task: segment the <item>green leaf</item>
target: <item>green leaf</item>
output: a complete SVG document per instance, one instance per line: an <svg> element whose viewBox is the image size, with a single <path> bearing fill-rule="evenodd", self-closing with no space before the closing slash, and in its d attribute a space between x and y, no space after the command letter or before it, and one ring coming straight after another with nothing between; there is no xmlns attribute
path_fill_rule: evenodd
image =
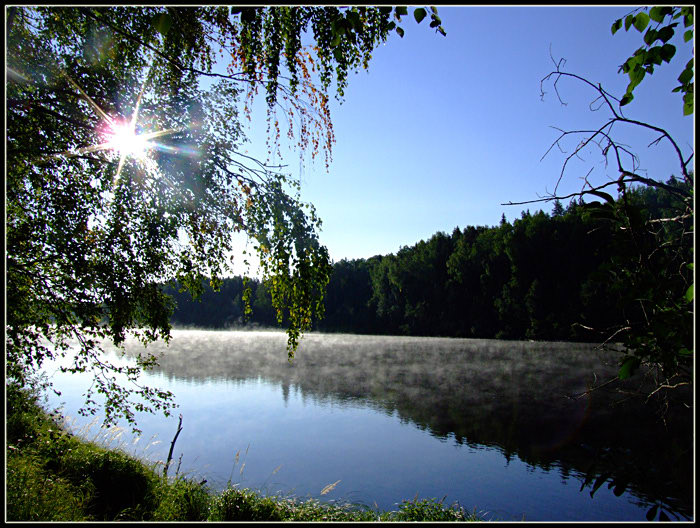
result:
<svg viewBox="0 0 700 528"><path fill-rule="evenodd" d="M650 28L645 34L643 39L646 44L650 46L651 46L653 42L657 39L658 32L654 29Z"/></svg>
<svg viewBox="0 0 700 528"><path fill-rule="evenodd" d="M657 38L661 40L665 43L669 41L673 36L675 32L674 31L672 26L666 26L658 30L658 34Z"/></svg>
<svg viewBox="0 0 700 528"><path fill-rule="evenodd" d="M690 100L685 102L684 105L684 115L690 115L694 113L694 107L693 95L694 94L690 93L685 95L690 95Z"/></svg>
<svg viewBox="0 0 700 528"><path fill-rule="evenodd" d="M161 13L154 16L152 20L152 24L158 32L165 36L168 32L172 24L172 20L171 16L167 13Z"/></svg>
<svg viewBox="0 0 700 528"><path fill-rule="evenodd" d="M632 25L634 21L634 16L632 15L628 15L625 20L625 29L627 32Z"/></svg>
<svg viewBox="0 0 700 528"><path fill-rule="evenodd" d="M414 17L417 23L420 23L427 15L427 11L423 8L416 8L414 11Z"/></svg>
<svg viewBox="0 0 700 528"><path fill-rule="evenodd" d="M618 372L618 378L621 380L628 379L635 372L638 367L640 363L639 357L632 356L628 356L623 362Z"/></svg>
<svg viewBox="0 0 700 528"><path fill-rule="evenodd" d="M676 50L675 46L674 46L670 44L664 44L661 48L661 56L664 61L669 62L670 62L671 58L675 55Z"/></svg>
<svg viewBox="0 0 700 528"><path fill-rule="evenodd" d="M638 65L633 69L631 69L628 73L630 80L630 82L626 91L630 92L642 81L646 73L645 69Z"/></svg>
<svg viewBox="0 0 700 528"><path fill-rule="evenodd" d="M647 63L659 65L663 62L661 50L663 49L659 46L656 46L648 50L647 57Z"/></svg>
<svg viewBox="0 0 700 528"><path fill-rule="evenodd" d="M329 46L333 48L336 47L340 44L341 40L341 35L338 31L336 34L335 32L332 40L331 41Z"/></svg>
<svg viewBox="0 0 700 528"><path fill-rule="evenodd" d="M404 34L404 30L399 26L396 27L396 32L398 33L401 38L403 38Z"/></svg>
<svg viewBox="0 0 700 528"><path fill-rule="evenodd" d="M685 84L689 83L692 79L694 75L692 69L687 69L687 68L679 75L678 80L681 84Z"/></svg>
<svg viewBox="0 0 700 528"><path fill-rule="evenodd" d="M250 23L254 21L256 17L256 8L252 7L245 7L241 11L240 19L242 23Z"/></svg>
<svg viewBox="0 0 700 528"><path fill-rule="evenodd" d="M355 31L358 32L362 29L362 24L359 13L356 11L349 11L346 16L346 18L350 23Z"/></svg>
<svg viewBox="0 0 700 528"><path fill-rule="evenodd" d="M688 27L694 25L694 15L692 11L692 10L684 14L684 27ZM682 8L681 12L683 13L684 11Z"/></svg>
<svg viewBox="0 0 700 528"><path fill-rule="evenodd" d="M622 24L622 19L618 19L612 24L611 31L613 35L621 28Z"/></svg>
<svg viewBox="0 0 700 528"><path fill-rule="evenodd" d="M633 94L628 92L622 98L620 102L620 106L624 106L630 103L634 98Z"/></svg>
<svg viewBox="0 0 700 528"><path fill-rule="evenodd" d="M397 6L395 9L395 15L400 17L401 16L407 15L407 7L405 6Z"/></svg>
<svg viewBox="0 0 700 528"><path fill-rule="evenodd" d="M693 30L687 30L684 34L684 42L686 42L690 41L693 37Z"/></svg>
<svg viewBox="0 0 700 528"><path fill-rule="evenodd" d="M650 18L654 21L659 23L663 21L665 15L662 11L663 8L659 6L655 6L650 9L649 14Z"/></svg>
<svg viewBox="0 0 700 528"><path fill-rule="evenodd" d="M636 15L634 21L634 25L637 30L641 33L647 26L649 22L649 16L645 12L641 12Z"/></svg>
<svg viewBox="0 0 700 528"><path fill-rule="evenodd" d="M687 349L688 348L683 348L679 350L678 355L685 357L687 356L691 356L693 353L692 351Z"/></svg>
<svg viewBox="0 0 700 528"><path fill-rule="evenodd" d="M684 297L685 297L686 302L692 302L694 298L694 283L689 286L689 287L686 292Z"/></svg>

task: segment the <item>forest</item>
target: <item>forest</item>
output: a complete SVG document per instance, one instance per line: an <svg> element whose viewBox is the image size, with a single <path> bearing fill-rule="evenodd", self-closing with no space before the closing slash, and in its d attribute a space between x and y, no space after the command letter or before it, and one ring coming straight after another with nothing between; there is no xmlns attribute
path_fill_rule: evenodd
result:
<svg viewBox="0 0 700 528"><path fill-rule="evenodd" d="M667 291L682 291L688 274L671 272L674 261L692 262L692 239L679 248L670 244L643 256L644 271L631 269L640 262L640 252L658 236L673 238L673 234L621 228L614 212L618 207L641 226L653 225L654 220L671 217L682 204L674 194L658 188L635 187L611 204L573 200L565 207L557 200L550 214L539 210L533 213L528 210L510 224L503 215L500 226L455 228L451 234L440 232L389 255L335 262L325 296L325 316L314 324L314 331L348 333L602 342L613 336L617 329L648 316L642 303L631 301L630 296L642 294L641 286L631 288L629 272L653 289L654 277L668 276ZM165 289L178 303L172 318L173 325L218 328L278 325L266 282L238 277L225 279L218 294L207 283L199 301L171 284ZM666 185L680 189L687 185L671 176ZM690 335L680 337L692 339L692 325L686 325ZM246 294L252 312L246 315Z"/></svg>

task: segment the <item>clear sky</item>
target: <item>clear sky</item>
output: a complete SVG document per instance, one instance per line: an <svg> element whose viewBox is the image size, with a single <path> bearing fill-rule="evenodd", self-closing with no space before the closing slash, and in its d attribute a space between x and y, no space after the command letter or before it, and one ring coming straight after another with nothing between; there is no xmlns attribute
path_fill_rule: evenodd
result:
<svg viewBox="0 0 700 528"><path fill-rule="evenodd" d="M302 180L302 200L314 203L323 223L321 238L334 261L392 253L441 231L447 232L470 225L498 225L502 214L511 222L525 209L551 211L551 203L507 207L501 203L536 199L553 190L566 155L556 148L541 162L541 158L559 134L552 126L568 129L599 127L609 116L602 110L591 112L589 105L597 94L577 81L562 80L558 86L567 106L560 104L550 82L543 101L540 96L540 81L555 68L551 56L567 59L564 70L601 83L606 90L621 98L627 85L627 75L618 74L619 65L642 44L642 35L633 28L611 35L611 23L629 13L633 7L437 7L448 36L444 37L428 27L428 19L417 25L411 13L403 19L404 39L395 34L374 53L368 72L361 71L350 77L344 103L331 105L337 143L328 173L322 159L306 160L302 168L297 152L282 148L282 157L292 175ZM673 42L679 49L670 64L663 64L635 90L635 100L624 109L626 115L668 130L688 156L694 147L694 116L683 116L681 94L670 92L691 54L691 43L682 43L682 24ZM662 180L680 174L678 162L668 146L647 147L657 136L619 130L620 135L636 150L647 176ZM561 194L581 190L582 177L594 166L593 183L616 178L615 167L605 170L599 151L587 151L584 162L572 163L559 189ZM264 159L264 118L250 130L250 152Z"/></svg>

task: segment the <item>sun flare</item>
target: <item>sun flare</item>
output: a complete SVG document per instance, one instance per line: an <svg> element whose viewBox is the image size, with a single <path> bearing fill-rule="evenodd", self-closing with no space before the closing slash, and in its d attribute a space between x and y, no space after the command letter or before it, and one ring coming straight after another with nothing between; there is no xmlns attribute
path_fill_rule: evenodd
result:
<svg viewBox="0 0 700 528"><path fill-rule="evenodd" d="M123 155L131 156L140 159L146 158L148 150L151 146L147 135L137 134L133 127L128 124L121 124L115 123L110 128L108 139L109 148Z"/></svg>
<svg viewBox="0 0 700 528"><path fill-rule="evenodd" d="M137 133L136 129L141 103L149 76L148 74L140 88L130 121L108 115L65 71L60 71L70 83L92 107L96 114L101 117L103 123L98 130L101 143L71 151L60 152L52 155L54 157L65 157L80 156L94 152L103 151L112 151L118 154L119 162L113 180L113 186L116 186L127 158L132 158L141 162L141 165L154 167L155 163L150 154L153 149L164 150L177 153L180 149L167 146L153 140L182 131L184 128L172 128L144 133Z"/></svg>

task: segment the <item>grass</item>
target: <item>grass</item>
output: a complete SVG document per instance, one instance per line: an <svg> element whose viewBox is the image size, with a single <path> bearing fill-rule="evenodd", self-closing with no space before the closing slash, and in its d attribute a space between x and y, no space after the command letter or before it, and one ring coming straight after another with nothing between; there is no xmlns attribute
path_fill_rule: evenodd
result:
<svg viewBox="0 0 700 528"><path fill-rule="evenodd" d="M171 479L164 477L158 463L149 463L122 451L78 438L65 430L60 416L46 413L42 408L36 393L13 385L7 385L7 423L6 510L7 520L18 521L467 521L480 519L457 505L447 506L435 499L405 501L394 511L376 511L348 504L323 503L314 499L304 501L288 497L266 496L255 490L239 488L230 484L223 492L215 493L203 484L181 476Z"/></svg>

